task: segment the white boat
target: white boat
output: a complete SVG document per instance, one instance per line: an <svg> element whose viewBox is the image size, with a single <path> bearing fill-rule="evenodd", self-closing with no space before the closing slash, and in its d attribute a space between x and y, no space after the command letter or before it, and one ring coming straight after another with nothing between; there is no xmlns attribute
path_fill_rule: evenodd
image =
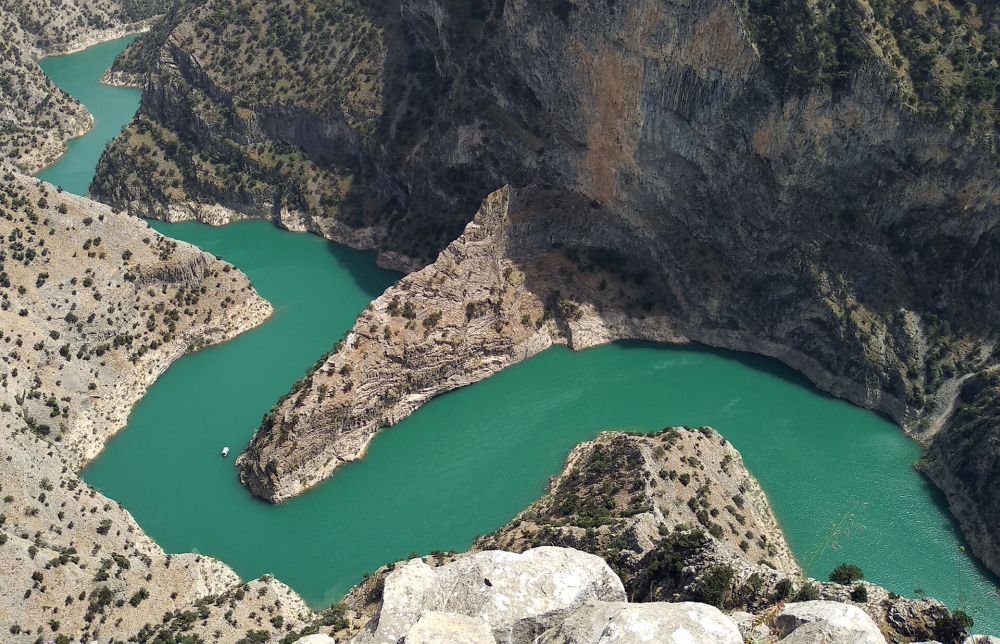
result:
<svg viewBox="0 0 1000 644"><path fill-rule="evenodd" d="M224 447L221 453L221 456L224 457L228 456L229 451L230 451L229 447Z"/></svg>

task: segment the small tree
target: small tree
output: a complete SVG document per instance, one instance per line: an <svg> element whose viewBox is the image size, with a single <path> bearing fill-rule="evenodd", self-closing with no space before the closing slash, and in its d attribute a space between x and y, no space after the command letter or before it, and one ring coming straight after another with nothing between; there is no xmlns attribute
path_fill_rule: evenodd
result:
<svg viewBox="0 0 1000 644"><path fill-rule="evenodd" d="M935 637L945 644L950 644L954 642L961 642L964 638L967 632L974 624L973 620L963 611L957 610L949 616L940 618L936 621L934 629Z"/></svg>
<svg viewBox="0 0 1000 644"><path fill-rule="evenodd" d="M852 590L850 596L853 601L861 603L867 602L868 598L868 594L867 589L864 585L858 584Z"/></svg>
<svg viewBox="0 0 1000 644"><path fill-rule="evenodd" d="M806 582L798 591L792 600L794 602L814 601L819 599L820 594L818 585L808 582Z"/></svg>
<svg viewBox="0 0 1000 644"><path fill-rule="evenodd" d="M857 565L843 563L834 569L830 575L830 581L843 585L847 585L863 579L864 575L861 569Z"/></svg>
<svg viewBox="0 0 1000 644"><path fill-rule="evenodd" d="M793 584L791 580L787 578L783 578L775 585L775 598L778 600L783 600L791 596L793 589Z"/></svg>
<svg viewBox="0 0 1000 644"><path fill-rule="evenodd" d="M726 603L731 591L732 582L735 576L735 572L732 567L725 565L715 565L702 577L698 593L700 601L722 608Z"/></svg>

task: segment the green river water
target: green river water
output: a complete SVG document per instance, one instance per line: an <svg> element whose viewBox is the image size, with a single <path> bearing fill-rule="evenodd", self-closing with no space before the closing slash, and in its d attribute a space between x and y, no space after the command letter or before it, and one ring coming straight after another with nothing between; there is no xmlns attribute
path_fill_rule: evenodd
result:
<svg viewBox="0 0 1000 644"><path fill-rule="evenodd" d="M548 477L557 472L571 447L605 429L653 430L675 424L714 426L733 442L766 490L797 557L810 575L823 579L841 561L859 564L869 579L909 597L925 592L972 614L979 630L1000 632L1000 600L995 579L962 550L963 542L938 493L912 467L920 450L886 419L818 392L797 374L771 360L720 351L620 343L578 353L556 348L468 388L435 399L405 421L377 436L364 460L348 466L313 491L278 507L255 500L239 485L232 459L218 458L222 445L242 451L263 414L352 324L356 314L398 276L377 268L371 254L348 250L309 235L286 232L264 221L221 227L150 222L161 233L196 244L241 268L277 311L266 324L230 342L181 359L168 370L134 409L127 427L83 474L86 481L129 509L146 531L169 552L196 551L221 558L246 579L273 572L316 607L336 601L368 571L414 552L467 548L477 534L491 532L543 493ZM39 176L82 195L104 145L134 114L140 93L99 86L96 82L127 41L121 39L71 56L45 59L41 65L55 82L81 100L97 117L98 129L71 144L69 154Z"/></svg>

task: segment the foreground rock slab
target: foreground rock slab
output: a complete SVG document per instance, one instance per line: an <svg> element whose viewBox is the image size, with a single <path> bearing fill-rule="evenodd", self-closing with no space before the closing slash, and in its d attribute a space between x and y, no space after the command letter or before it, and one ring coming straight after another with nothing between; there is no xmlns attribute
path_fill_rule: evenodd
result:
<svg viewBox="0 0 1000 644"><path fill-rule="evenodd" d="M546 632L537 640L541 644L569 644L585 642L599 644L638 644L644 642L660 642L664 644L689 644L702 642L720 644L743 644L743 639L735 622L716 608L703 604L687 602L673 604L660 602L640 604L598 602L587 605L577 610L559 627Z"/></svg>
<svg viewBox="0 0 1000 644"><path fill-rule="evenodd" d="M858 607L841 603L821 601L808 601L789 604L775 620L775 629L781 637L781 641L790 644L883 644L885 639L872 619Z"/></svg>
<svg viewBox="0 0 1000 644"><path fill-rule="evenodd" d="M541 547L519 554L497 551L475 553L434 569L419 559L411 560L389 574L385 581L381 608L370 630L355 639L358 644L387 644L396 642L416 628L418 634L443 627L444 618L437 617L419 624L428 612L453 613L472 618L486 625L500 644L528 641L561 621L570 610L592 600L624 601L625 593L621 581L601 558L567 548ZM450 619L450 627L466 630L473 627L465 620Z"/></svg>

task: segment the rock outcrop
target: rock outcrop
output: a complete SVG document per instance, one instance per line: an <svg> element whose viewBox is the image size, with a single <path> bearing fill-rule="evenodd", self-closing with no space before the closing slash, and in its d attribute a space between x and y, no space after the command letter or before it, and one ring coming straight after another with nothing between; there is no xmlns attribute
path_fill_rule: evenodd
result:
<svg viewBox="0 0 1000 644"><path fill-rule="evenodd" d="M754 615L739 612L728 615L715 606L691 601L625 603L622 584L602 560L570 548L538 547L517 555L501 551L486 551L461 555L449 562L433 567L419 558L392 566L350 593L348 602L378 605L367 627L351 640L351 644L457 642L511 644L637 644L644 641L683 644L728 644L785 642L789 644L883 644L887 642L916 641L914 637L884 636L875 621L858 605L825 600L776 602ZM964 636L958 630L944 641L952 642ZM305 638L296 644L314 644Z"/></svg>
<svg viewBox="0 0 1000 644"><path fill-rule="evenodd" d="M542 545L569 546L599 555L622 577L630 601L704 601L729 611L745 611L767 617L781 601L814 597L863 611L889 641L911 641L938 637L940 622L951 617L943 605L933 600L912 600L899 597L874 584L862 582L848 586L805 579L787 545L763 491L744 466L738 452L714 430L670 428L656 435L631 435L612 431L575 448L545 495L496 532L480 539L474 547L518 552ZM762 623L761 616L747 620L746 635Z"/></svg>
<svg viewBox="0 0 1000 644"><path fill-rule="evenodd" d="M774 630L783 642L790 644L808 644L826 642L850 642L856 644L881 644L885 641L872 619L856 606L820 601L807 601L787 605L774 620Z"/></svg>
<svg viewBox="0 0 1000 644"><path fill-rule="evenodd" d="M714 430L671 428L654 435L634 435L611 432L576 447L569 456L562 472L550 482L548 493L498 531L477 541L476 548L518 551L544 544L574 547L599 555L610 563L624 581L630 601L691 600L724 603L730 608L759 609L772 605L782 580L801 582L803 575L789 548L761 487L744 466L739 452ZM727 578L719 583L721 570Z"/></svg>
<svg viewBox="0 0 1000 644"><path fill-rule="evenodd" d="M626 604L621 582L602 559L569 548L539 547L517 555L500 551L485 551L467 555L433 569L418 558L396 568L385 577L380 605L366 632L355 637L351 643L440 642L459 641L510 644L533 642L631 642L636 641L743 642L737 624L715 607L694 603L664 603Z"/></svg>
<svg viewBox="0 0 1000 644"><path fill-rule="evenodd" d="M399 421L435 395L470 384L558 343L581 348L617 339L638 338L671 342L685 338L657 306L646 307L645 291L636 284L644 268L622 256L581 253L572 256L551 247L544 226L559 217L560 232L584 240L594 234L627 236L627 231L592 228L592 217L602 218L601 211L581 198L541 189L523 192L505 189L489 197L464 235L446 249L435 264L411 274L374 301L359 318L341 346L284 401L271 412L240 461L243 480L255 494L274 502L284 500L320 481L341 464L359 458L378 429ZM594 268L601 262L614 262L621 272L610 276ZM510 234L519 226L536 231L532 234Z"/></svg>
<svg viewBox="0 0 1000 644"><path fill-rule="evenodd" d="M414 629L419 633L438 628L452 628L482 633L482 629L467 621L442 615L449 613L469 617L486 626L499 644L529 641L561 622L569 611L591 600L624 601L625 594L620 580L600 557L570 549L541 547L518 554L496 551L474 553L434 569L420 559L414 559L392 571L385 579L378 616L369 632L360 635L353 641L387 644L399 641ZM429 621L425 619L428 612L436 613Z"/></svg>
<svg viewBox="0 0 1000 644"><path fill-rule="evenodd" d="M642 624L641 629L670 628L685 613L672 605L698 606L697 615L722 616L721 609L730 615L747 641L768 642L791 633L810 620L775 623L785 607L815 602L830 609L815 619L823 624L806 628L797 635L804 642L813 630L847 632L849 622L861 633L875 631L880 641L903 642L930 640L953 641L965 628L959 613L953 615L938 601L904 599L874 584L861 581L847 585L805 579L789 551L764 494L742 464L739 453L713 430L672 428L652 436L608 432L572 451L561 474L553 479L545 495L496 532L477 541L471 552L531 552L540 547L571 548L600 556L621 579L629 604L602 601L571 615L543 641L599 641L582 636L602 620ZM409 588L398 593L412 601L404 611L395 599L386 604L383 591L402 563L382 568L349 593L347 603L360 615L371 615L371 624L381 623L379 615L407 615L406 624L413 624L423 592ZM438 554L424 564L446 567L471 555Z"/></svg>
<svg viewBox="0 0 1000 644"><path fill-rule="evenodd" d="M716 608L703 604L684 602L672 604L660 603L634 604L607 602L593 602L573 612L562 625L545 633L538 639L539 643L550 644L581 643L620 644L656 641L666 644L681 644L687 642L727 644L740 644L744 641L736 623Z"/></svg>

